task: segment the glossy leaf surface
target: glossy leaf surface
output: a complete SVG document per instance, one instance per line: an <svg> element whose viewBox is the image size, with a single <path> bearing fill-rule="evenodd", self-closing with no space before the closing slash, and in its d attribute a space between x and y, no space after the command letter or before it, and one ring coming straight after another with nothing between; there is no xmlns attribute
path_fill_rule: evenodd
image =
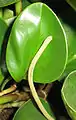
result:
<svg viewBox="0 0 76 120"><path fill-rule="evenodd" d="M76 0L66 0L71 7L76 11Z"/></svg>
<svg viewBox="0 0 76 120"><path fill-rule="evenodd" d="M21 0L0 0L0 7L4 7L17 2Z"/></svg>
<svg viewBox="0 0 76 120"><path fill-rule="evenodd" d="M64 82L62 89L62 97L66 108L69 114L72 119L72 120L76 120L76 100L75 102L76 98L76 70L72 72L67 76L67 77Z"/></svg>
<svg viewBox="0 0 76 120"><path fill-rule="evenodd" d="M9 39L7 47L6 57L6 61L8 69L13 78L17 81L20 81L24 76L27 71L31 61L39 49L43 42L47 37L51 35L53 39L51 43L48 46L38 61L34 71L34 81L36 82L47 83L55 80L60 76L64 69L66 64L67 56L67 50L66 39L64 31L60 23L60 22L56 16L53 12L49 7L42 3L34 3L26 8L18 17L14 23Z"/></svg>
<svg viewBox="0 0 76 120"><path fill-rule="evenodd" d="M46 120L46 119L40 112L39 110L38 112L38 110L31 100L30 100L22 106L16 113L13 119L14 120L40 120L38 119L42 120ZM52 112L51 112L49 104L43 100L42 99L43 104L48 112L52 115Z"/></svg>

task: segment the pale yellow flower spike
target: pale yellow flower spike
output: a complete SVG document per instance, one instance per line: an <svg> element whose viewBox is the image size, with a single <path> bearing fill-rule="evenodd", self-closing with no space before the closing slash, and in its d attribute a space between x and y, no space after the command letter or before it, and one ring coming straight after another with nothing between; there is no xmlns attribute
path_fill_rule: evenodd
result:
<svg viewBox="0 0 76 120"><path fill-rule="evenodd" d="M41 111L45 117L49 120L54 120L48 113L42 104L38 96L35 88L33 82L33 72L36 64L38 60L48 45L52 40L52 36L48 36L45 41L44 41L42 45L34 57L30 65L28 73L28 80L31 91L32 94L34 99L38 106Z"/></svg>

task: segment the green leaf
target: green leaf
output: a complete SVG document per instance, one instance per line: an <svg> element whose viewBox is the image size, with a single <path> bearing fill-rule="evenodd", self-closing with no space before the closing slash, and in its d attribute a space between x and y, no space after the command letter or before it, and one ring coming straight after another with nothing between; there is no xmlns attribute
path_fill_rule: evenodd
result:
<svg viewBox="0 0 76 120"><path fill-rule="evenodd" d="M22 0L22 7L23 11L25 8L31 4L28 0Z"/></svg>
<svg viewBox="0 0 76 120"><path fill-rule="evenodd" d="M14 118L12 119L15 120L40 120L38 119L42 120L46 120L46 119L40 112L36 107L32 101L30 100L26 103L19 109L18 110L15 114ZM43 103L47 111L49 111L49 113L53 116L52 112L48 103L41 99L41 100Z"/></svg>
<svg viewBox="0 0 76 120"><path fill-rule="evenodd" d="M4 7L10 5L19 1L21 0L0 0L0 7Z"/></svg>
<svg viewBox="0 0 76 120"><path fill-rule="evenodd" d="M73 71L74 70L76 70L76 55L72 56L72 57L68 63L64 72L65 72L66 75Z"/></svg>
<svg viewBox="0 0 76 120"><path fill-rule="evenodd" d="M48 46L38 61L38 62L36 65L34 72L34 81L37 82L44 83L48 83L53 81L57 79L62 73L64 71L67 60L67 48L66 37L63 29L59 20L52 10L49 7L42 3L35 3L29 6L19 15L14 23L9 39L7 47L6 55L6 59L7 67L12 77L18 82L23 78L25 74L28 70L31 61L39 49L43 42L48 36L52 36L52 41Z"/></svg>
<svg viewBox="0 0 76 120"><path fill-rule="evenodd" d="M68 22L64 21L60 18L61 22L66 33L67 40L68 46L68 60L66 68L64 72L65 76L66 75L76 69L76 39L75 41L76 37L76 27L67 23ZM72 20L71 22L73 22ZM65 18L66 18L66 17L65 16Z"/></svg>
<svg viewBox="0 0 76 120"><path fill-rule="evenodd" d="M66 0L71 7L76 11L76 0Z"/></svg>
<svg viewBox="0 0 76 120"><path fill-rule="evenodd" d="M68 46L68 63L72 57L76 54L76 46L75 48L76 44L76 40L75 42L76 36L76 28L75 28L72 26L65 22L60 19L64 29L66 33L67 40ZM72 20L71 22L73 22Z"/></svg>
<svg viewBox="0 0 76 120"><path fill-rule="evenodd" d="M1 18L0 20L0 60L1 58L1 51L3 42L7 29L7 25Z"/></svg>
<svg viewBox="0 0 76 120"><path fill-rule="evenodd" d="M72 72L67 76L67 77L64 82L62 89L62 97L66 108L69 114L72 119L72 120L76 120L76 100L75 102L76 96L76 70Z"/></svg>
<svg viewBox="0 0 76 120"><path fill-rule="evenodd" d="M5 20L6 24L9 26L14 22L17 16L15 16L11 18Z"/></svg>
<svg viewBox="0 0 76 120"><path fill-rule="evenodd" d="M4 11L3 15L3 19L9 19L13 17L14 16L14 12L12 10L5 8ZM8 14L7 15L7 13L8 13Z"/></svg>
<svg viewBox="0 0 76 120"><path fill-rule="evenodd" d="M1 84L4 79L3 71L2 70L2 66L5 64L2 65L3 60L2 59L2 54L5 54L3 52L3 48L2 50L4 42L6 41L5 37L7 29L8 28L6 23L5 23L3 19L0 18L0 86Z"/></svg>

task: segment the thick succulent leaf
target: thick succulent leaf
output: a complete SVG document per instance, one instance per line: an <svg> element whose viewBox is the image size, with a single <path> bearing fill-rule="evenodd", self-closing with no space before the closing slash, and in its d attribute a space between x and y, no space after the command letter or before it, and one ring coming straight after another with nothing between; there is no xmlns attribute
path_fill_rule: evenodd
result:
<svg viewBox="0 0 76 120"><path fill-rule="evenodd" d="M26 103L19 109L18 110L15 114L14 118L12 119L15 120L40 120L38 119L42 120L46 120L46 119L40 112L36 107L30 99L27 103ZM41 99L42 102L46 109L50 114L52 117L53 115L49 105L48 103ZM53 118L54 118L55 117L53 117Z"/></svg>
<svg viewBox="0 0 76 120"><path fill-rule="evenodd" d="M32 4L27 0L22 0L22 9L25 9L28 5Z"/></svg>
<svg viewBox="0 0 76 120"><path fill-rule="evenodd" d="M66 0L71 7L76 11L76 0Z"/></svg>
<svg viewBox="0 0 76 120"><path fill-rule="evenodd" d="M53 12L49 7L42 3L34 3L26 8L18 17L14 23L9 39L7 47L6 56L6 61L8 69L13 78L17 81L20 81L24 76L27 71L31 61L39 49L43 42L47 37L51 35L53 39L51 43L48 46L38 61L34 71L34 81L36 82L47 83L55 80L60 76L64 69L66 64L67 56L67 47L65 34L60 22L56 16Z"/></svg>
<svg viewBox="0 0 76 120"><path fill-rule="evenodd" d="M72 120L76 120L76 100L75 102L76 96L76 70L72 72L67 76L67 77L64 82L62 89L62 97L66 108L69 114L72 119Z"/></svg>
<svg viewBox="0 0 76 120"><path fill-rule="evenodd" d="M21 0L0 0L0 7L4 7L10 5L19 1Z"/></svg>
<svg viewBox="0 0 76 120"><path fill-rule="evenodd" d="M75 55L76 55L76 46L75 48L76 44L76 40L75 42L76 36L76 28L63 21L60 19L64 29L66 33L67 40L68 46L68 62L69 62L71 58Z"/></svg>
<svg viewBox="0 0 76 120"><path fill-rule="evenodd" d="M70 24L69 24L65 21L60 18L61 22L66 33L67 40L68 46L68 60L66 68L64 74L66 75L76 69L76 26L74 26ZM69 21L72 22L74 21ZM65 18L66 18L66 17L65 16ZM76 17L75 16L75 18L76 18Z"/></svg>
<svg viewBox="0 0 76 120"><path fill-rule="evenodd" d="M7 28L7 24L1 19L0 20L0 60L1 58L1 50L3 42L3 41L5 38L5 36Z"/></svg>
<svg viewBox="0 0 76 120"><path fill-rule="evenodd" d="M5 40L5 36L7 29L7 25L1 18L0 21L0 67L1 65L1 59L2 47L3 41ZM0 84L1 84L4 78L4 76L3 76L1 68L0 69Z"/></svg>

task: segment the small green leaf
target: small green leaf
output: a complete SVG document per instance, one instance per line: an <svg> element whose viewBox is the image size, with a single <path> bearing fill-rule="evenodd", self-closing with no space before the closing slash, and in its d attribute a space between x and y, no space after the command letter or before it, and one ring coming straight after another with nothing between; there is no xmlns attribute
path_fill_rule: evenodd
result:
<svg viewBox="0 0 76 120"><path fill-rule="evenodd" d="M46 119L40 112L36 107L32 101L30 100L26 103L19 109L18 110L15 115L13 119L14 120L46 120ZM45 107L48 112L49 110L49 112L51 115L52 117L53 115L50 108L49 104L42 99L41 100ZM55 119L54 118L54 120L55 120Z"/></svg>
<svg viewBox="0 0 76 120"><path fill-rule="evenodd" d="M64 82L62 89L62 97L66 108L69 114L72 119L72 120L76 120L76 100L75 102L76 96L76 70L72 72L67 76L67 77Z"/></svg>
<svg viewBox="0 0 76 120"><path fill-rule="evenodd" d="M71 7L76 11L76 0L66 0Z"/></svg>
<svg viewBox="0 0 76 120"><path fill-rule="evenodd" d="M62 73L64 71L67 59L67 48L66 37L64 31L58 18L57 17L49 7L42 3L35 3L29 6L19 15L14 23L9 39L7 47L6 55L6 59L7 67L12 77L18 82L23 78L25 74L28 70L31 61L39 49L43 42L48 36L52 36L52 41L48 46L39 59L36 65L34 72L34 81L37 82L44 83L48 83L53 81L57 79Z"/></svg>
<svg viewBox="0 0 76 120"><path fill-rule="evenodd" d="M21 0L0 0L0 7L4 7L10 5L19 1Z"/></svg>

